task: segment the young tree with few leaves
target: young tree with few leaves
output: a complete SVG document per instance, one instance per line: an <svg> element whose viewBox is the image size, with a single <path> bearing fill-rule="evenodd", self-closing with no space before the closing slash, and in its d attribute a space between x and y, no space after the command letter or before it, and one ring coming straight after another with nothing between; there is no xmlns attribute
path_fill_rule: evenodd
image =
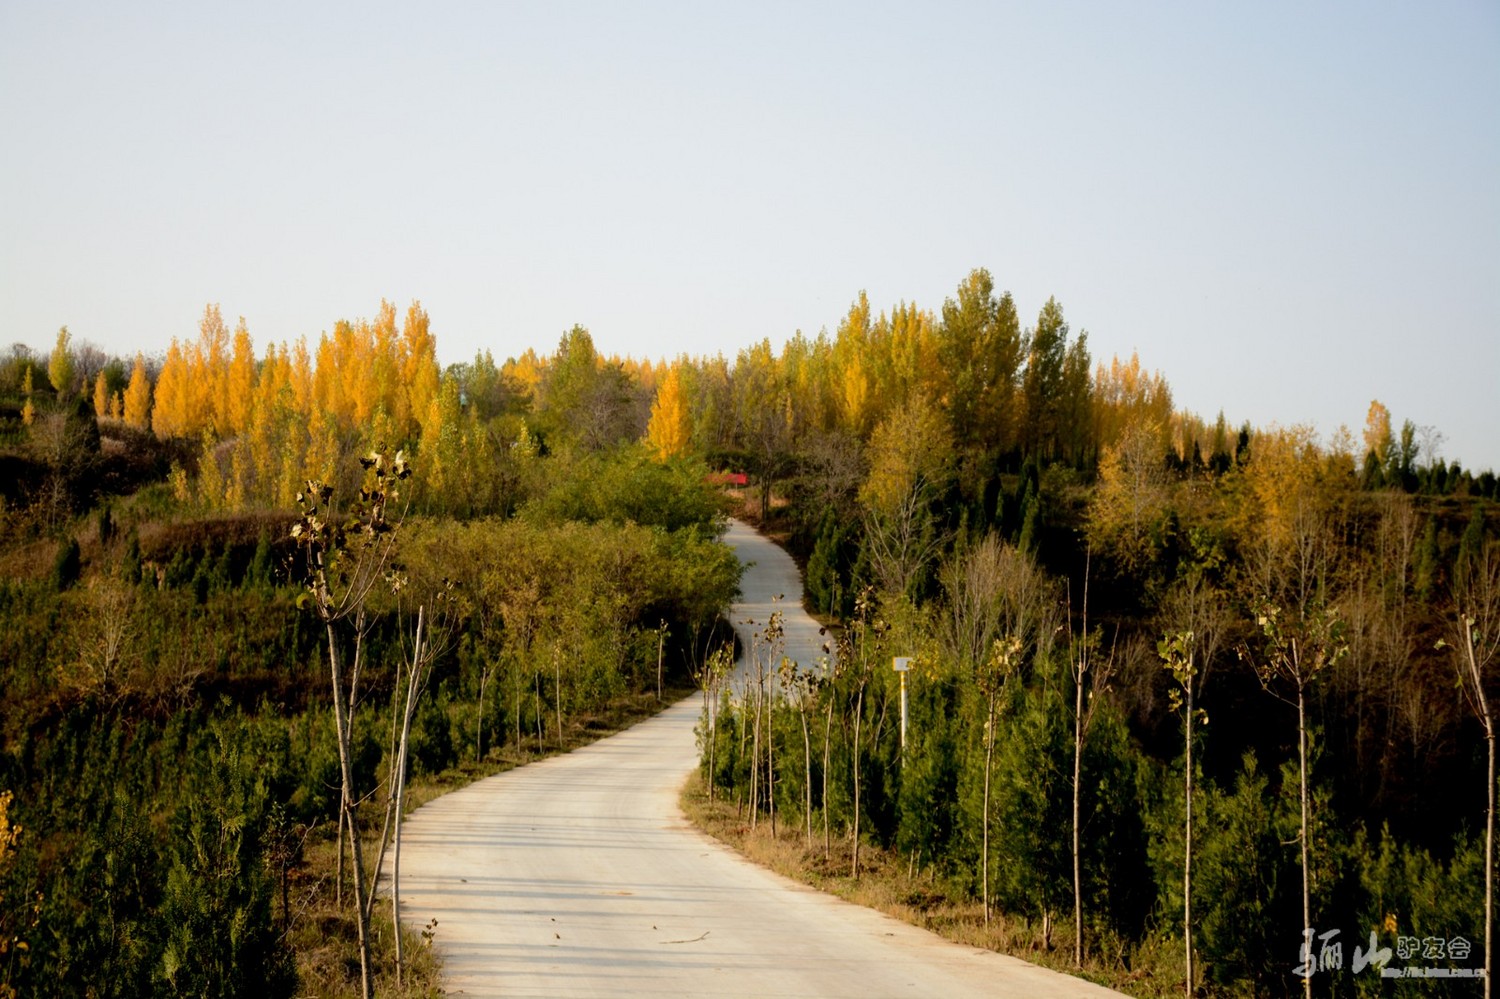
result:
<svg viewBox="0 0 1500 999"><path fill-rule="evenodd" d="M1312 684L1347 653L1342 622L1330 608L1314 608L1284 622L1282 609L1275 604L1263 603L1256 608L1256 620L1264 636L1263 651L1258 657L1246 647L1241 649L1241 656L1250 663L1265 690L1296 709L1298 726L1300 824L1298 837L1302 878L1302 910L1304 934L1312 932L1309 829L1311 827L1309 787L1307 697ZM1304 977L1304 996L1311 999L1311 974Z"/></svg>
<svg viewBox="0 0 1500 999"><path fill-rule="evenodd" d="M996 706L999 698L1011 678L1019 669L1024 646L1019 636L1013 633L994 639L988 656L976 671L976 683L986 702L986 713L982 737L985 745L981 826L981 861L982 903L985 924L989 923L991 914L990 869L991 788L997 717Z"/></svg>
<svg viewBox="0 0 1500 999"><path fill-rule="evenodd" d="M849 679L853 682L855 698L851 714L853 733L851 760L853 792L852 851L851 877L858 878L859 873L862 790L862 771L860 757L865 694L872 677L870 661L871 636L877 643L889 627L875 615L874 590L867 587L855 601L855 619L840 638L837 660L844 667L839 672L840 677Z"/></svg>
<svg viewBox="0 0 1500 999"><path fill-rule="evenodd" d="M1074 953L1075 965L1081 968L1083 964L1084 941L1083 926L1083 897L1081 871L1081 804L1083 751L1096 709L1115 672L1115 661L1112 655L1098 663L1098 635L1090 633L1088 623L1088 570L1086 562L1084 585L1081 636L1070 642L1070 667L1075 688L1072 784L1072 853L1075 931Z"/></svg>
<svg viewBox="0 0 1500 999"><path fill-rule="evenodd" d="M810 731L808 721L808 708L816 702L820 685L820 674L812 669L802 668L790 658L783 657L779 674L779 681L790 697L798 711L804 741L804 808L805 846L810 851L812 847L812 780Z"/></svg>
<svg viewBox="0 0 1500 999"><path fill-rule="evenodd" d="M1494 664L1500 656L1500 545L1492 543L1474 558L1459 561L1454 589L1453 643L1445 639L1438 641L1438 648L1454 649L1462 695L1480 722L1487 746L1487 796L1485 850L1485 961L1484 994L1487 999L1491 995L1494 883L1494 842L1496 782L1496 724L1486 690Z"/></svg>
<svg viewBox="0 0 1500 999"><path fill-rule="evenodd" d="M1185 756L1184 799L1184 921L1185 985L1189 997L1194 992L1194 954L1191 901L1192 894L1193 820L1195 723L1207 726L1208 714L1194 706L1204 689L1210 667L1218 654L1229 620L1223 594L1208 582L1200 564L1191 569L1169 594L1163 611L1168 629L1157 648L1164 669L1170 673L1173 684L1168 693L1171 709L1183 715Z"/></svg>
<svg viewBox="0 0 1500 999"><path fill-rule="evenodd" d="M705 726L708 755L708 792L710 804L714 801L716 781L716 741L718 703L720 686L726 677L732 672L734 664L733 643L725 643L712 651L697 674L697 679L704 694Z"/></svg>
<svg viewBox="0 0 1500 999"><path fill-rule="evenodd" d="M403 660L399 665L393 705L400 708L399 738L392 777L394 788L389 810L394 822L391 888L393 937L395 943L396 987L401 988L404 959L400 921L400 870L402 821L412 722L420 699L430 681L433 663L450 647L455 637L458 612L457 596L451 581L445 580L419 604L411 646L404 648ZM398 592L406 585L405 577L392 575L392 585Z"/></svg>
<svg viewBox="0 0 1500 999"><path fill-rule="evenodd" d="M1194 988L1192 918L1192 879L1193 725L1200 715L1203 723L1207 724L1207 715L1194 707L1195 692L1198 684L1194 650L1194 634L1191 630L1166 635L1158 644L1158 653L1174 684L1169 690L1169 702L1173 712L1180 712L1184 719L1185 766L1184 807L1184 875L1183 879L1185 980L1186 995L1191 996Z"/></svg>
<svg viewBox="0 0 1500 999"><path fill-rule="evenodd" d="M368 599L373 589L387 574L396 528L387 518L388 504L399 499L397 486L411 475L404 454L398 451L392 460L377 452L361 459L367 478L356 502L346 511L335 506L333 486L313 481L297 498L301 515L291 532L305 559L308 583L298 605L311 608L325 627L332 688L341 777L340 812L342 829L348 830L354 863L353 887L361 965L362 997L373 998L373 970L371 966L369 914L365 901L364 869L357 811L359 801L353 769L352 733L368 620ZM341 654L340 625L352 623L353 650L346 670Z"/></svg>

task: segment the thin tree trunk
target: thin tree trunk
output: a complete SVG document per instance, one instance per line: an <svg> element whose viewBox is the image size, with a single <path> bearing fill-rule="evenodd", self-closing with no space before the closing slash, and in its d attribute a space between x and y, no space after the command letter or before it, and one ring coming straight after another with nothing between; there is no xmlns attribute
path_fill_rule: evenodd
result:
<svg viewBox="0 0 1500 999"><path fill-rule="evenodd" d="M401 989L404 956L400 928L400 875L402 812L409 745L409 733L417 699L421 692L421 674L423 667L423 638L424 608L419 607L417 627L410 669L397 758L392 879L392 922L395 950L396 988Z"/></svg>
<svg viewBox="0 0 1500 999"><path fill-rule="evenodd" d="M379 840L380 847L372 869L377 880L381 869L388 846L388 838L390 834L395 804L394 767L388 785L388 797ZM375 893L373 889L366 897L365 902L367 918L372 918ZM391 755L392 760L397 757L394 750Z"/></svg>
<svg viewBox="0 0 1500 999"><path fill-rule="evenodd" d="M481 762L483 758L484 697L489 672L487 668L481 666L481 682L479 690L477 718L476 753L476 762Z"/></svg>
<svg viewBox="0 0 1500 999"><path fill-rule="evenodd" d="M341 773L341 808L348 828L354 869L351 881L353 887L361 968L361 994L364 999L373 999L373 984L370 960L369 926L364 899L362 852L355 810L357 806L351 758L351 734L352 718L345 718L346 708L333 625L330 621L327 627L337 737L339 749Z"/></svg>
<svg viewBox="0 0 1500 999"><path fill-rule="evenodd" d="M534 710L536 725L536 732L537 742L536 753L542 754L544 746L544 711L542 705L542 698L540 690L540 668L534 672Z"/></svg>
<svg viewBox="0 0 1500 999"><path fill-rule="evenodd" d="M767 797L773 840L777 835L776 810L774 796L775 779L774 758L774 686L767 700L766 718L767 754L768 769L767 780Z"/></svg>
<svg viewBox="0 0 1500 999"><path fill-rule="evenodd" d="M831 759L831 726L834 707L834 700L831 692L825 720L825 731L822 780L822 808L825 861L829 859L831 851L831 841L828 787L828 782Z"/></svg>
<svg viewBox="0 0 1500 999"><path fill-rule="evenodd" d="M753 701L750 782L749 794L750 804L750 827L753 831L757 826L759 807L759 760L760 738L760 691L758 686Z"/></svg>
<svg viewBox="0 0 1500 999"><path fill-rule="evenodd" d="M715 799L716 767L716 746L717 742L716 725L716 703L713 696L714 692L714 685L711 680L705 692L705 708L708 719L709 749L708 796L711 805Z"/></svg>
<svg viewBox="0 0 1500 999"><path fill-rule="evenodd" d="M561 657L555 647L553 654L554 661L555 693L556 716L558 733L558 746L560 752L564 745L563 726L563 692L560 669Z"/></svg>
<svg viewBox="0 0 1500 999"><path fill-rule="evenodd" d="M393 762L387 781L388 787L386 805L382 822L381 832L378 840L379 848L373 869L378 880L387 849L397 792L396 782L397 770L394 764L399 752L402 708L401 690L397 689L392 692L391 719L391 731L388 746L388 756ZM366 911L372 914L376 893L372 891L366 898Z"/></svg>
<svg viewBox="0 0 1500 999"><path fill-rule="evenodd" d="M1297 706L1298 710L1301 824L1300 836L1302 879L1302 903L1304 932L1312 926L1310 911L1310 884L1308 832L1309 822L1309 809L1305 707L1305 692L1303 684L1299 684L1297 690ZM1311 999L1312 992L1311 987L1312 976L1309 972L1303 980L1304 999ZM1309 948L1309 962L1314 958Z"/></svg>
<svg viewBox="0 0 1500 999"><path fill-rule="evenodd" d="M860 780L860 741L862 717L863 685L861 685L857 699L854 733L853 770L854 798L852 876L857 880L859 873L860 822L861 785Z"/></svg>
<svg viewBox="0 0 1500 999"><path fill-rule="evenodd" d="M1485 973L1483 993L1485 999L1490 999L1493 967L1492 952L1494 849L1495 802L1496 792L1496 741L1494 725L1483 683L1483 675L1478 663L1473 641L1474 625L1464 620L1465 649L1474 697L1473 701L1481 720L1487 743L1487 795L1485 871L1486 877L1485 908Z"/></svg>
<svg viewBox="0 0 1500 999"><path fill-rule="evenodd" d="M1191 999L1194 989L1191 902L1192 821L1193 740L1192 735L1193 713L1193 676L1189 668L1186 690L1186 727L1185 826L1184 887L1184 916L1185 984L1186 995Z"/></svg>
<svg viewBox="0 0 1500 999"><path fill-rule="evenodd" d="M1493 841L1495 820L1496 772L1496 740L1487 704L1480 692L1481 702L1484 706L1484 716L1488 749L1488 762L1487 775L1488 797L1486 835L1486 893L1485 916L1485 964L1484 997L1490 999L1493 964L1492 959L1492 931L1494 890L1493 886L1494 852Z"/></svg>
<svg viewBox="0 0 1500 999"><path fill-rule="evenodd" d="M811 769L810 740L807 722L805 699L800 712L804 744L805 772L805 808L806 846L810 851L812 842L811 791Z"/></svg>
<svg viewBox="0 0 1500 999"><path fill-rule="evenodd" d="M987 708L987 719L984 732L985 746L985 759L982 813L982 900L985 925L990 922L991 907L990 903L989 846L991 779L994 736L993 730L995 697L992 692L988 697Z"/></svg>
<svg viewBox="0 0 1500 999"><path fill-rule="evenodd" d="M1076 967L1081 968L1083 963L1083 933L1080 846L1081 756L1083 744L1083 699L1085 666L1079 665L1075 686L1075 720L1072 801L1072 849L1075 937L1074 958Z"/></svg>

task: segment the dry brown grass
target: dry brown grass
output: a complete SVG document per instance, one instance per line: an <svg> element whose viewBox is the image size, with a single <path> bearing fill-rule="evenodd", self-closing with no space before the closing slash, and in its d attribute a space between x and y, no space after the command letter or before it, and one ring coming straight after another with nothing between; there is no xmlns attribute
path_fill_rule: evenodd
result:
<svg viewBox="0 0 1500 999"><path fill-rule="evenodd" d="M1049 947L1039 923L994 912L986 925L981 903L952 888L930 870L915 870L909 860L867 844L860 848L861 877L851 877L852 841L835 834L825 857L821 829L815 816L811 846L807 844L805 826L780 824L774 838L768 821L762 818L753 831L733 801L716 800L711 806L696 773L685 786L679 800L684 813L697 827L753 861L785 877L895 917L959 943L994 950L1141 997L1181 995L1182 984L1156 954L1137 949L1132 955L1114 939L1090 941L1097 953L1088 956L1081 972L1072 965L1073 934L1071 920L1053 924Z"/></svg>
<svg viewBox="0 0 1500 999"><path fill-rule="evenodd" d="M298 995L326 999L352 999L360 994L360 969L355 920L349 903L350 889L346 883L344 905L337 904L335 875L338 847L330 834L307 846L304 864L290 874L291 926L288 941L296 956L299 978ZM403 951L406 967L402 988L395 988L395 956L390 904L382 897L374 905L371 921L372 964L376 972L376 995L412 999L443 996L439 962L419 932L403 928ZM373 836L365 838L366 857L372 857L376 844ZM278 920L282 916L279 901L276 910Z"/></svg>

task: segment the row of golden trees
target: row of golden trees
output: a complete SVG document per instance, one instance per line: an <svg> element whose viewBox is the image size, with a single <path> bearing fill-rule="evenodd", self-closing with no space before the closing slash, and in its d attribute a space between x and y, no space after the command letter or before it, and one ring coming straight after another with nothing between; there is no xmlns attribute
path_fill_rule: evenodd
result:
<svg viewBox="0 0 1500 999"><path fill-rule="evenodd" d="M887 441L917 413L931 414L952 442L961 491L975 503L1001 469L1060 462L1101 474L1122 517L1138 522L1134 506L1153 490L1163 459L1226 466L1248 445L1246 433L1175 410L1166 378L1143 367L1137 356L1094 363L1085 332L1073 333L1057 300L1048 299L1031 325L1023 325L1015 302L983 269L971 272L936 312L903 302L878 314L861 292L833 333L795 334L777 352L766 338L734 354L653 362L604 356L581 326L566 332L549 356L530 349L497 365L489 351L441 371L427 313L415 302L400 320L393 304L383 302L374 320L340 321L315 343L271 344L259 357L243 318L231 334L217 306L206 307L195 342L173 341L153 385L139 354L124 390L111 393L103 370L95 384L94 409L165 437L201 438L206 459L197 478L178 472L178 492L207 508L289 504L304 480L336 478L338 453L385 444L414 447L422 453L432 496L466 493L470 507L493 508L520 460L542 448L571 447L594 452L642 438L659 458L703 454L752 473L765 505L776 482L805 467L854 463L849 473L863 478L860 456L883 427ZM1395 442L1386 412L1376 403L1360 450L1348 434L1333 441L1333 452L1410 478L1419 444L1409 423ZM68 355L62 340L53 356Z"/></svg>
<svg viewBox="0 0 1500 999"><path fill-rule="evenodd" d="M1029 455L1045 462L1089 463L1132 422L1154 422L1163 443L1189 455L1194 444L1209 448L1213 442L1203 423L1173 414L1171 392L1161 374L1143 370L1138 357L1093 366L1086 332L1072 333L1059 302L1049 298L1032 326L1024 327L1011 294L997 294L992 277L982 268L967 276L937 314L905 301L878 315L861 292L831 337L826 330L811 339L798 331L777 354L768 338L739 351L732 363L723 356L676 360L662 376L646 434L661 455L728 450L747 451L768 469L797 442L819 435L842 434L866 441L885 417L920 396L943 413L956 437L993 455Z"/></svg>
<svg viewBox="0 0 1500 999"><path fill-rule="evenodd" d="M1049 299L1032 326L1024 328L1010 293L997 294L988 271L975 270L936 314L905 302L877 315L862 292L833 334L795 335L777 353L768 338L735 354L654 363L602 356L581 327L564 334L554 355L523 352L497 368L487 353L453 369L462 409L496 392L506 400L480 414L489 418L507 410L538 415L541 424L593 447L644 434L663 457L688 451L769 450L809 432L845 432L866 440L885 416L918 394L942 408L957 434L1000 451L1022 451L1049 460L1087 461L1137 417L1148 416L1166 432L1189 437L1195 429L1173 416L1170 390L1161 375L1143 370L1137 357L1093 368L1085 332L1073 337L1060 304ZM393 441L416 442L432 414L443 380L426 311L413 302L400 323L394 305L383 302L375 320L340 321L311 348L307 341L269 346L259 358L243 318L231 334L217 305L206 307L196 341L173 340L152 386L145 358L138 355L126 391L110 393L100 377L95 408L164 437L239 438L289 412L308 422L318 418L341 431L378 426Z"/></svg>
<svg viewBox="0 0 1500 999"><path fill-rule="evenodd" d="M1056 300L1046 302L1032 326L1024 326L1010 293L997 293L989 272L976 269L936 313L904 302L878 314L862 292L833 334L795 335L777 352L767 338L736 353L656 363L603 356L580 326L565 333L550 356L527 350L497 366L489 352L441 371L428 315L416 302L402 316L385 301L373 320L340 321L316 340L268 345L259 355L243 317L231 332L218 306L206 306L196 340L174 340L154 377L146 358L137 354L128 379L100 370L92 388L95 411L166 438L199 439L204 453L196 476L180 468L173 478L180 497L210 509L289 504L305 479L336 479L340 454L388 443L421 451L432 496L471 492L474 506L490 507L515 469L503 467L539 448L570 446L592 451L643 438L661 459L689 453L717 455L756 474L766 501L775 482L807 458L868 441L891 413L920 404L939 413L969 463L990 467L1023 456L1090 466L1133 425L1149 426L1159 450L1225 447L1222 421L1212 441L1201 423L1173 413L1170 389L1161 375L1143 370L1137 357L1093 366L1085 332L1073 335ZM73 356L63 330L52 360L62 364ZM52 376L70 385L72 370Z"/></svg>

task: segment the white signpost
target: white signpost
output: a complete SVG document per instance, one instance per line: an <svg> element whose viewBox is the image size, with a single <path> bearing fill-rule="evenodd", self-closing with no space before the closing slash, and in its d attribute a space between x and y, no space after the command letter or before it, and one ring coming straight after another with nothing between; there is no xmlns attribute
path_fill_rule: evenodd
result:
<svg viewBox="0 0 1500 999"><path fill-rule="evenodd" d="M900 747L903 758L906 743L907 721L907 703L906 674L910 669L914 657L902 656L893 658L893 669L898 672L900 679Z"/></svg>

